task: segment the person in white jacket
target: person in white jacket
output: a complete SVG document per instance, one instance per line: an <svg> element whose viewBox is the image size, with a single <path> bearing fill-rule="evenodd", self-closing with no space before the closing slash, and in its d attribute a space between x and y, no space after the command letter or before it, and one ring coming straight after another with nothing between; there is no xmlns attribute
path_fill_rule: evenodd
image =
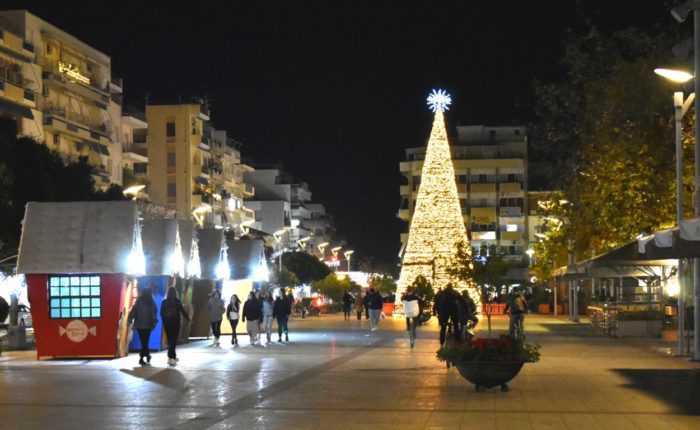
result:
<svg viewBox="0 0 700 430"><path fill-rule="evenodd" d="M274 312L274 302L270 290L266 291L262 300L263 326L265 332L267 336L267 343L271 342L272 325L274 317L273 318Z"/></svg>
<svg viewBox="0 0 700 430"><path fill-rule="evenodd" d="M405 315L407 328L410 344L410 348L413 348L415 344L416 332L416 327L418 322L418 318L420 314L419 297L415 294L412 286L408 286L405 292L401 298Z"/></svg>

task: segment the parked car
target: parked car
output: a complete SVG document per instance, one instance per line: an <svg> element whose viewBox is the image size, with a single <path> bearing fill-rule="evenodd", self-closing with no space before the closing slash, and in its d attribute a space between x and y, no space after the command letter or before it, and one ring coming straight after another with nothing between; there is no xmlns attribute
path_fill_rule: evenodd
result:
<svg viewBox="0 0 700 430"><path fill-rule="evenodd" d="M32 320L31 311L29 307L23 304L18 304L18 325L24 324L25 327L32 327ZM9 324L10 315L6 318L5 324Z"/></svg>

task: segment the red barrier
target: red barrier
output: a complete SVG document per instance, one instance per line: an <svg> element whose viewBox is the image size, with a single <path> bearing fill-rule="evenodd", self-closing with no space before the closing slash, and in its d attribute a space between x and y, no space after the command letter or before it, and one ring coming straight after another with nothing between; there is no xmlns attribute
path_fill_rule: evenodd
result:
<svg viewBox="0 0 700 430"><path fill-rule="evenodd" d="M482 315L490 314L493 315L502 315L504 314L505 304L503 303L488 303L486 304L482 304L482 308L481 311Z"/></svg>

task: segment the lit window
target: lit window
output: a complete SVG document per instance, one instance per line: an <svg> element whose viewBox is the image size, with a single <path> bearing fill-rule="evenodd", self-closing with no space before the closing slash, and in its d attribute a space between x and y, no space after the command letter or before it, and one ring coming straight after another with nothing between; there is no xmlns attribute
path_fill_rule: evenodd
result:
<svg viewBox="0 0 700 430"><path fill-rule="evenodd" d="M506 231L509 232L517 232L518 230L518 228L516 224L507 224L506 227Z"/></svg>
<svg viewBox="0 0 700 430"><path fill-rule="evenodd" d="M101 318L101 291L100 276L81 275L79 276L49 276L48 285L49 313L50 319L77 318Z"/></svg>

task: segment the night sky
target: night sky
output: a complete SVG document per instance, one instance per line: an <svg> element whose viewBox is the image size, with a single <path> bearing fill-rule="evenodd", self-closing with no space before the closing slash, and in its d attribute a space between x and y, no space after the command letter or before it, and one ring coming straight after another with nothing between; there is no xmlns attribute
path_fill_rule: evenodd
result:
<svg viewBox="0 0 700 430"><path fill-rule="evenodd" d="M528 124L533 120L533 80L558 80L563 35L581 30L585 17L604 29L676 25L668 11L677 2L596 0L579 2L563 0L534 1L309 1L105 2L2 0L1 9L26 9L112 57L113 72L124 79L125 104L142 108L146 92L152 100L168 101L207 93L215 126L243 143L242 156L252 158L256 164L283 163L287 171L310 186L315 201L323 203L335 217L339 232L357 252L352 260L373 257L377 263L395 264L403 223L395 217L400 204L398 163L404 159L404 148L425 145L433 119L424 102L431 88L443 88L452 94L453 106L446 116L448 127L473 124L497 125Z"/></svg>

